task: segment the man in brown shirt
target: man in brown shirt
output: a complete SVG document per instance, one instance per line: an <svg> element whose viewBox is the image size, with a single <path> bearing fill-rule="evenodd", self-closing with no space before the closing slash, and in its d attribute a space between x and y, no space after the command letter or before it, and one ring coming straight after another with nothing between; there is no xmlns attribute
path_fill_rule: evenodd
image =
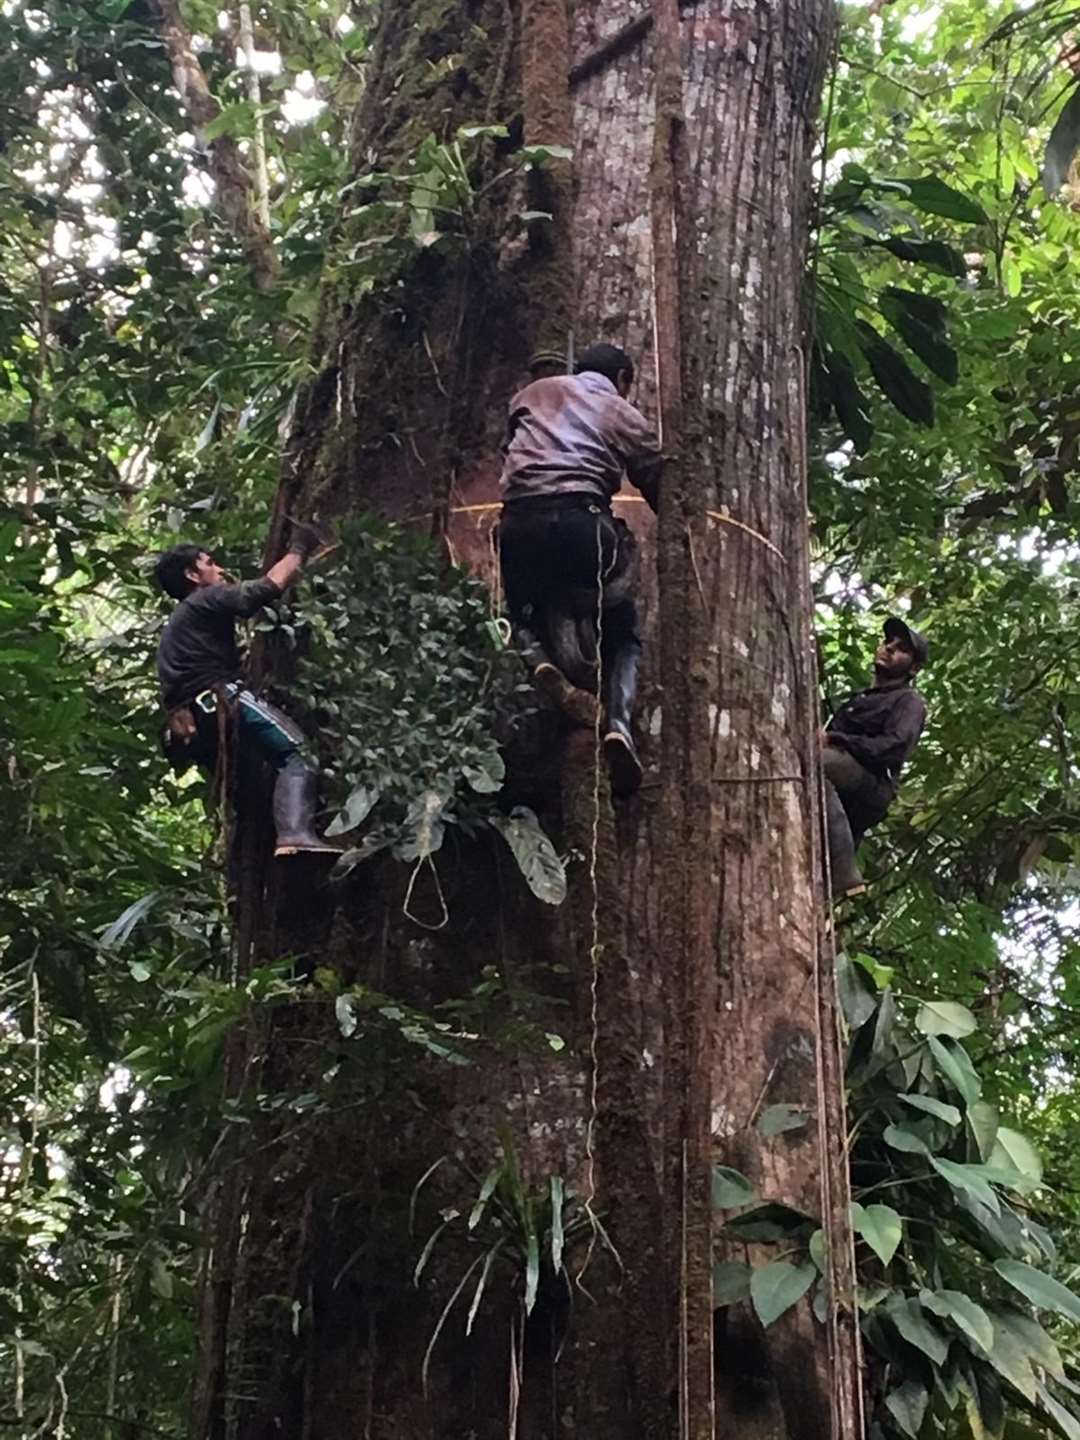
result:
<svg viewBox="0 0 1080 1440"><path fill-rule="evenodd" d="M873 685L853 695L836 711L821 735L832 890L834 896L859 894L866 888L854 855L865 831L882 820L896 795L902 768L917 744L926 721L926 705L911 683L929 657L925 637L894 615L885 621L882 641L875 652Z"/></svg>
<svg viewBox="0 0 1080 1440"><path fill-rule="evenodd" d="M601 688L605 709L604 749L615 794L631 794L640 784L641 770L630 728L641 646L633 597L625 594L634 548L629 528L611 514L611 502L626 475L656 511L663 458L653 426L626 400L635 374L630 356L616 347L599 343L581 353L574 376L559 375L536 380L516 395L510 405L509 432L500 487L503 500L500 534L501 562L508 603L523 650L550 649L552 617L575 591L601 595ZM541 667L551 667L546 655L541 654Z"/></svg>

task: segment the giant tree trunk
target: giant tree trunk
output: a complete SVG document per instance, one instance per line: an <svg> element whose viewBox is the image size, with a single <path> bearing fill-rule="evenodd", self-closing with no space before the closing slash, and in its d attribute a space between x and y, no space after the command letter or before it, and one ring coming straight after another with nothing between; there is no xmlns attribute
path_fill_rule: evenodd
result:
<svg viewBox="0 0 1080 1440"><path fill-rule="evenodd" d="M317 999L275 1013L266 1031L236 1040L229 1081L233 1094L319 1088L329 1107L298 1123L271 1119L226 1140L205 1209L211 1233L203 1286L194 1440L496 1438L514 1413L522 1440L749 1434L781 1440L856 1439L854 1339L846 1328L843 1133L829 962L822 956L816 882L817 773L808 602L800 290L806 244L810 138L832 27L832 0L697 0L657 0L656 23L630 0L563 6L555 0L396 0L385 7L370 84L355 129L355 169L392 169L428 131L448 140L462 124L522 120L527 141L573 142L574 190L556 167L546 189L554 222L514 239L509 212L534 205L512 185L492 186L463 261L420 258L391 296L353 297L328 287L315 358L318 375L300 404L269 548L287 512L368 510L437 529L455 556L483 567L489 555L504 407L533 353L595 338L625 344L640 360L639 404L655 409L658 369L673 463L658 533L636 494L616 502L643 542L648 646L639 725L647 774L640 796L613 809L598 775L591 731L555 731L535 771L510 783L583 858L572 873L570 899L555 913L532 901L492 848L479 842L444 864L451 923L432 935L402 915L403 876L391 861L365 867L332 904L300 868L278 877L250 826L239 902L243 961L294 952L418 1007L467 991L493 956L573 1015L567 1051L542 1060L499 1055L465 1072L417 1062L405 1085L397 1072L378 1095L326 1080L328 1052L340 1049L332 1008ZM492 1280L468 1341L458 1309L433 1347L427 1395L419 1383L427 1343L472 1256L434 1254L419 1290L409 1283L420 1246L444 1209L472 1204L444 1165L417 1199L417 1235L410 1233L410 1192L442 1153L486 1170L506 1116L532 1185L562 1175L603 1218L621 1263L601 1243L576 1248L569 1291L544 1294L522 1336L515 1297ZM834 1316L818 1325L806 1299L768 1333L740 1306L713 1333L711 1160L742 1168L765 1195L831 1218ZM755 1123L769 1104L803 1107L806 1126L766 1143ZM673 64L654 147L654 55ZM569 91L528 70L566 62Z"/></svg>

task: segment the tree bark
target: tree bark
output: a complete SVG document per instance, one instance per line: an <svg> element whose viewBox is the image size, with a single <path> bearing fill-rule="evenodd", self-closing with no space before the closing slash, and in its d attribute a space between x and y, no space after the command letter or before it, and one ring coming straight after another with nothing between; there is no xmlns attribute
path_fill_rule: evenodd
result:
<svg viewBox="0 0 1080 1440"><path fill-rule="evenodd" d="M379 862L331 902L296 870L284 882L250 864L239 901L254 958L294 953L420 1007L466 993L492 955L566 1010L551 1010L568 1050L551 1058L499 1056L469 1071L417 1064L406 1085L385 1087L378 1100L337 1092L331 1113L298 1123L261 1119L206 1208L214 1249L204 1297L202 1377L194 1440L500 1438L508 1433L516 1300L492 1280L470 1340L455 1310L432 1350L429 1393L418 1384L427 1343L471 1255L434 1255L418 1290L409 1278L440 1209L472 1203L441 1166L418 1199L419 1234L409 1233L409 1192L441 1153L485 1170L507 1117L530 1184L560 1174L603 1218L620 1263L600 1244L574 1251L572 1299L548 1294L524 1332L516 1424L520 1440L671 1440L737 1433L787 1440L855 1440L854 1421L832 1399L855 1375L850 1330L815 1326L807 1300L766 1333L748 1313L732 1312L714 1358L712 1159L741 1167L765 1195L816 1213L828 1197L833 1246L844 1248L842 1113L828 961L819 951L813 677L809 627L800 293L806 245L809 146L833 19L831 0L703 0L689 8L658 0L646 26L633 0L573 6L557 89L537 84L537 25L562 26L567 12L556 0L398 0L385 8L352 147L356 172L393 168L427 132L449 141L463 124L524 121L525 139L573 143L573 305L537 305L551 279L571 273L556 230L519 235L514 186L491 186L460 259L420 258L391 294L357 298L328 287L314 355L316 377L298 405L277 514L365 510L425 526L441 505L454 557L488 570L505 405L549 331L624 343L640 361L639 404L659 407L673 458L658 531L637 495L615 502L640 536L645 584L647 662L639 702L645 786L613 812L589 730L554 737L534 776L510 777L550 830L581 852L568 903L553 913L536 905L481 841L443 861L451 923L426 935L402 915L400 867ZM331 1008L315 999L282 1012L234 1068L258 1066L263 1092L315 1087L339 1041ZM805 1108L807 1127L766 1142L755 1127L764 1107L781 1101ZM562 170L551 211L561 217L572 193Z"/></svg>

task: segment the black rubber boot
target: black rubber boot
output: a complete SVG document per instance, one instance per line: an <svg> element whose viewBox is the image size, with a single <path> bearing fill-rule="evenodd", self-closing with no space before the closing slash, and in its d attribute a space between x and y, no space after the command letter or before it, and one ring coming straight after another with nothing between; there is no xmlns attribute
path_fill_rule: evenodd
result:
<svg viewBox="0 0 1080 1440"><path fill-rule="evenodd" d="M631 721L637 686L639 651L637 645L628 645L618 651L606 668L605 683L606 705L606 731L603 743L604 753L608 764L612 793L621 798L633 794L640 786L643 772L631 732Z"/></svg>
<svg viewBox="0 0 1080 1440"><path fill-rule="evenodd" d="M832 899L852 897L866 892L866 885L857 864L851 826L837 791L830 781L825 780L824 785L826 809L826 822Z"/></svg>
<svg viewBox="0 0 1080 1440"><path fill-rule="evenodd" d="M338 847L318 837L314 831L313 824L317 793L317 772L306 767L293 769L285 768L279 772L273 792L273 815L276 834L275 857L284 857L302 853L314 853L337 857L341 853Z"/></svg>

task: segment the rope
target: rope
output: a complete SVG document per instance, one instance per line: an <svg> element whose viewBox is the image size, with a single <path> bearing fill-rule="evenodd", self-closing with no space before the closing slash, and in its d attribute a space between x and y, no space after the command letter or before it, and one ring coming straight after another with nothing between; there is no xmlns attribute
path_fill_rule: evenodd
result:
<svg viewBox="0 0 1080 1440"><path fill-rule="evenodd" d="M708 509L704 513L708 518L721 524L735 529L762 544L784 564L788 563L786 556L769 538L749 525L719 511ZM451 507L448 511L448 515L483 514L501 510L503 501L491 502L483 502ZM646 504L644 497L637 495L616 495L612 497L612 504ZM411 517L413 522L431 519L430 513Z"/></svg>
<svg viewBox="0 0 1080 1440"><path fill-rule="evenodd" d="M589 867L591 892L590 995L590 1106L586 1132L586 1178L587 1192L584 1207L592 1226L589 1245L576 1282L584 1291L582 1280L592 1258L598 1232L598 1222L594 1208L596 1193L595 1152L595 1131L598 1114L599 1038L599 1005L598 994L600 951L600 927L598 873L598 856L601 810L601 786L603 683L602 647L603 637L603 590L604 582L602 517L598 515L596 521L597 560L596 583L597 602L596 619L597 672L600 683L594 723L593 807ZM617 542L612 564L617 556Z"/></svg>
<svg viewBox="0 0 1080 1440"><path fill-rule="evenodd" d="M706 510L707 517L714 520L737 529L760 542L781 560L785 565L787 561L782 552L775 544L762 534L748 525L718 511Z"/></svg>

